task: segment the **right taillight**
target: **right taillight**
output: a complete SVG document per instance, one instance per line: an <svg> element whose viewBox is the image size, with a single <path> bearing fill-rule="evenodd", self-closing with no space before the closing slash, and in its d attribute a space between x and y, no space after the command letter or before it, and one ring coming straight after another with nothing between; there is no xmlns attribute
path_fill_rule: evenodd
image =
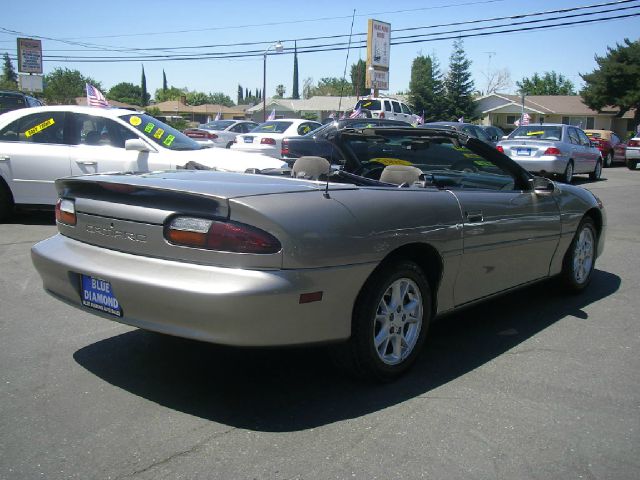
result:
<svg viewBox="0 0 640 480"><path fill-rule="evenodd" d="M554 147L550 147L545 150L544 155L552 155L557 156L561 155L561 151L558 148Z"/></svg>
<svg viewBox="0 0 640 480"><path fill-rule="evenodd" d="M210 132L207 132L207 138L213 140L218 138L218 135L215 134Z"/></svg>
<svg viewBox="0 0 640 480"><path fill-rule="evenodd" d="M627 142L627 146L632 147L636 147L640 146L640 140L630 140Z"/></svg>
<svg viewBox="0 0 640 480"><path fill-rule="evenodd" d="M281 143L281 156L284 156L289 154L289 150L288 139L284 138Z"/></svg>
<svg viewBox="0 0 640 480"><path fill-rule="evenodd" d="M260 229L244 224L193 217L178 216L173 218L165 228L165 238L172 244L205 249L238 253L267 254L277 253L281 248L281 244L273 235Z"/></svg>
<svg viewBox="0 0 640 480"><path fill-rule="evenodd" d="M73 200L62 198L58 198L55 208L55 217L57 222L60 223L73 226L77 224L77 220L75 208L75 203Z"/></svg>
<svg viewBox="0 0 640 480"><path fill-rule="evenodd" d="M499 153L504 153L504 148L502 146L498 145L499 146L496 146L497 151L501 152Z"/></svg>

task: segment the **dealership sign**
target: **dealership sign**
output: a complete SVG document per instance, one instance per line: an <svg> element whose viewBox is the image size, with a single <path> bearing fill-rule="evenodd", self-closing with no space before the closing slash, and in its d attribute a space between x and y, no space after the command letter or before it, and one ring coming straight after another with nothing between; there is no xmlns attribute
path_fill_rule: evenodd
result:
<svg viewBox="0 0 640 480"><path fill-rule="evenodd" d="M42 59L42 48L40 40L24 38L17 38L18 54L18 72L25 73L43 74Z"/></svg>
<svg viewBox="0 0 640 480"><path fill-rule="evenodd" d="M369 18L368 25L367 50L367 86L376 90L389 90L390 44L391 27L390 23L383 22Z"/></svg>

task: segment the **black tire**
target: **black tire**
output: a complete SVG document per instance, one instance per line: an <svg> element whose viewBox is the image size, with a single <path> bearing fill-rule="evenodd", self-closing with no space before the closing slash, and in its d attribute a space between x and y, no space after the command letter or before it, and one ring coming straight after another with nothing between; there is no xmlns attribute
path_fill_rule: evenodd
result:
<svg viewBox="0 0 640 480"><path fill-rule="evenodd" d="M231 141L227 143L225 147L225 148L230 149L234 142Z"/></svg>
<svg viewBox="0 0 640 480"><path fill-rule="evenodd" d="M4 221L10 217L13 212L14 208L14 204L12 195L8 188L2 179L0 177L0 222Z"/></svg>
<svg viewBox="0 0 640 480"><path fill-rule="evenodd" d="M581 291L589 284L594 270L597 250L598 237L594 221L589 216L582 219L563 260L563 265L560 278L563 286L566 290L576 293Z"/></svg>
<svg viewBox="0 0 640 480"><path fill-rule="evenodd" d="M631 170L636 170L638 162L636 161L638 160L626 160L627 168Z"/></svg>
<svg viewBox="0 0 640 480"><path fill-rule="evenodd" d="M604 161L604 167L607 168L611 167L613 164L614 155L613 151L611 151L605 156Z"/></svg>
<svg viewBox="0 0 640 480"><path fill-rule="evenodd" d="M386 382L393 380L405 372L415 361L424 343L432 312L432 304L431 293L427 279L418 265L410 261L401 260L382 265L370 277L357 298L353 313L351 338L346 342L333 347L332 356L338 367L359 378ZM391 292L396 293L403 292L399 304Z"/></svg>
<svg viewBox="0 0 640 480"><path fill-rule="evenodd" d="M595 166L594 171L589 173L589 176L590 180L595 181L599 180L601 178L602 170L602 160L598 159Z"/></svg>
<svg viewBox="0 0 640 480"><path fill-rule="evenodd" d="M572 182L573 178L574 167L573 160L569 160L564 172L561 177L562 182L569 184Z"/></svg>

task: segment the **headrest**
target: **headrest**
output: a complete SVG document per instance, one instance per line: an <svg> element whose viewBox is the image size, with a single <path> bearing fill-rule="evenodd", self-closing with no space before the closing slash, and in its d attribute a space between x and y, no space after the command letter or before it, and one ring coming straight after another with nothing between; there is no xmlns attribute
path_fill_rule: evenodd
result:
<svg viewBox="0 0 640 480"><path fill-rule="evenodd" d="M383 170L380 177L380 181L399 185L406 184L404 183L411 185L420 180L420 176L423 172L418 167L403 165L388 165Z"/></svg>
<svg viewBox="0 0 640 480"><path fill-rule="evenodd" d="M302 156L296 160L292 168L291 175L292 177L316 180L323 174L329 174L331 171L330 163L324 158L316 156Z"/></svg>

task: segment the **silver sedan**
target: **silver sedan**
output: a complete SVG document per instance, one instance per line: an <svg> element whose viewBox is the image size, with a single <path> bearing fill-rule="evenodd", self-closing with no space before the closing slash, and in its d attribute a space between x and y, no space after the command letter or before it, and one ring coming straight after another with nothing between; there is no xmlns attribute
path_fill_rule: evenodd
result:
<svg viewBox="0 0 640 480"><path fill-rule="evenodd" d="M497 145L497 149L510 157L528 171L543 175L553 174L559 176L564 183L571 183L574 174L588 174L592 180L600 179L603 163L601 153L592 143L585 133L580 128L569 125L559 124L531 124L526 126L520 126L509 135L508 139L500 141Z"/></svg>
<svg viewBox="0 0 640 480"><path fill-rule="evenodd" d="M360 376L387 381L405 372L417 358L433 317L556 275L567 290L580 291L588 285L598 256L604 248L606 216L602 203L589 190L530 175L507 157L477 139L450 130L373 128L338 131L334 140L346 157L343 168L332 172L328 161L319 157L300 157L292 169L294 177L203 171L186 171L97 175L58 180L59 198L56 210L58 234L32 247L32 258L47 291L74 306L115 321L168 334L235 346L271 346L332 343L332 355L345 369Z"/></svg>

